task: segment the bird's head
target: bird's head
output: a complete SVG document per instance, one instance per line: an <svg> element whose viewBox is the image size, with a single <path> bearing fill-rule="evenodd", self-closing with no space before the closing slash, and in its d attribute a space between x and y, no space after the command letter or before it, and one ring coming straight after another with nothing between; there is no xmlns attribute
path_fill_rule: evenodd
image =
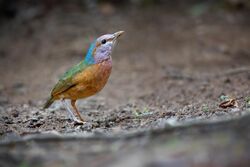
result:
<svg viewBox="0 0 250 167"><path fill-rule="evenodd" d="M102 62L111 58L112 51L114 47L118 37L119 37L125 32L123 31L119 31L113 34L109 34L103 35L96 39L91 45L89 49L85 58L85 62L86 62L89 64L96 64Z"/></svg>

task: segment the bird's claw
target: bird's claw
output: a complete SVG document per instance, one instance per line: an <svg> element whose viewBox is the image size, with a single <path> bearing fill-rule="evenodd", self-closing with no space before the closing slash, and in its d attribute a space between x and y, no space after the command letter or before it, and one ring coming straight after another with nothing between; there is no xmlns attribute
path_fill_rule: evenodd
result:
<svg viewBox="0 0 250 167"><path fill-rule="evenodd" d="M82 125L86 123L87 122L85 122L78 120L74 120L73 122L74 126Z"/></svg>
<svg viewBox="0 0 250 167"><path fill-rule="evenodd" d="M74 126L81 125L83 125L85 122L83 120L79 120L75 117L74 116L73 122Z"/></svg>
<svg viewBox="0 0 250 167"><path fill-rule="evenodd" d="M68 120L69 122L69 124L76 126L85 124L86 122L79 120L77 118L73 118Z"/></svg>

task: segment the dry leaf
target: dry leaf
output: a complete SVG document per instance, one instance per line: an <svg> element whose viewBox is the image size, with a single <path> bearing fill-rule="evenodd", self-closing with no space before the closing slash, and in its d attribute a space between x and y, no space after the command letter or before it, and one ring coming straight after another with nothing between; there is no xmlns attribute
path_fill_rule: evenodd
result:
<svg viewBox="0 0 250 167"><path fill-rule="evenodd" d="M233 107L238 108L239 106L238 105L238 101L237 103L236 99L229 99L225 101L220 104L219 107L224 108Z"/></svg>

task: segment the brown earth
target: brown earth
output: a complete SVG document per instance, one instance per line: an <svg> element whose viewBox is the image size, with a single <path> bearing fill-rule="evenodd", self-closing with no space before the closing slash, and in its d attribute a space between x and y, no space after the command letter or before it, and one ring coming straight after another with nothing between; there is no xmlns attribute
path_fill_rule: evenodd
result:
<svg viewBox="0 0 250 167"><path fill-rule="evenodd" d="M199 16L195 16L189 13L189 8L175 10L165 6L156 6L149 8L117 8L113 6L101 6L99 11L93 12L83 12L81 8L74 6L68 9L56 8L44 16L34 17L18 17L1 25L0 37L0 132L1 140L0 163L9 166L40 166L63 166L188 166L235 166L235 164L247 165L250 161L249 131L250 91L250 24L248 11L231 11L221 10L209 11ZM58 76L71 66L82 60L89 44L94 38L106 33L114 32L122 29L126 32L119 42L113 55L113 69L111 78L105 88L97 95L87 99L78 101L78 106L87 123L81 126L73 126L67 118L65 109L58 102L45 112L41 107L49 94L50 90L57 81ZM238 107L222 109L218 106L222 101L223 96L237 99Z"/></svg>

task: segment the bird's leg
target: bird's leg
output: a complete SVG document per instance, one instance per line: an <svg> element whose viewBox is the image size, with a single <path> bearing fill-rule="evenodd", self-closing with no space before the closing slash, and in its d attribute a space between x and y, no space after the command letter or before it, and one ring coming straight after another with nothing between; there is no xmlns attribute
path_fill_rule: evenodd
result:
<svg viewBox="0 0 250 167"><path fill-rule="evenodd" d="M83 121L79 121L74 114L70 108L70 107L64 99L62 99L62 102L68 113L70 119L77 123L79 123Z"/></svg>
<svg viewBox="0 0 250 167"><path fill-rule="evenodd" d="M71 104L76 113L80 119L81 121L85 121L84 120L81 116L77 108L75 102L76 104L76 100L71 100Z"/></svg>

